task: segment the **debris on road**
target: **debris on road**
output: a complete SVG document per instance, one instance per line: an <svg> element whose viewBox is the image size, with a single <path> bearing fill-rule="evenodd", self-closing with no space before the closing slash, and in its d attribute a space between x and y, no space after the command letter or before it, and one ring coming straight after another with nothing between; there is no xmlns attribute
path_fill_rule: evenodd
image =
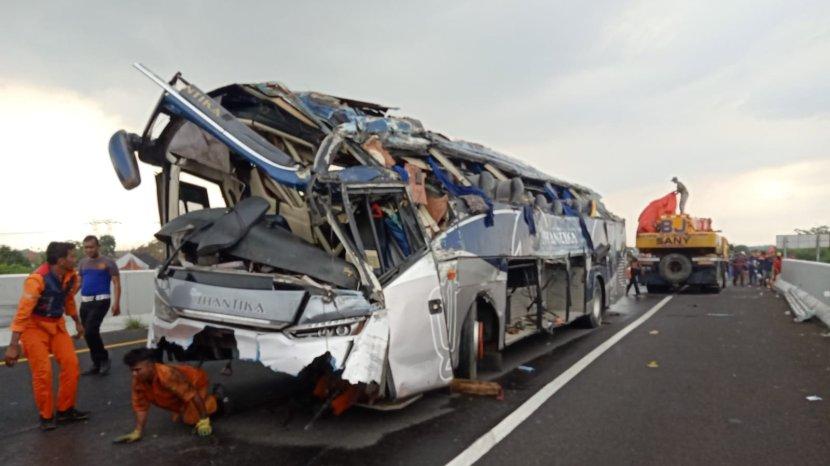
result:
<svg viewBox="0 0 830 466"><path fill-rule="evenodd" d="M462 393L471 395L486 396L493 396L500 400L504 400L504 391L500 384L493 382L464 379L453 379L450 385L451 391L455 393Z"/></svg>
<svg viewBox="0 0 830 466"><path fill-rule="evenodd" d="M516 368L519 369L521 371L528 373L533 373L535 370L535 368L529 366L521 365Z"/></svg>
<svg viewBox="0 0 830 466"><path fill-rule="evenodd" d="M713 317L731 317L732 315L733 314L719 313L708 313L705 315Z"/></svg>
<svg viewBox="0 0 830 466"><path fill-rule="evenodd" d="M815 395L810 395L812 396L808 396L805 398L809 401L823 401L823 398L820 397Z"/></svg>
<svg viewBox="0 0 830 466"><path fill-rule="evenodd" d="M657 330L653 330L648 333L651 335L655 335L659 334L659 331Z"/></svg>
<svg viewBox="0 0 830 466"><path fill-rule="evenodd" d="M647 363L647 367L652 368L658 368L659 366L660 365L656 362L658 361L649 361L651 362Z"/></svg>

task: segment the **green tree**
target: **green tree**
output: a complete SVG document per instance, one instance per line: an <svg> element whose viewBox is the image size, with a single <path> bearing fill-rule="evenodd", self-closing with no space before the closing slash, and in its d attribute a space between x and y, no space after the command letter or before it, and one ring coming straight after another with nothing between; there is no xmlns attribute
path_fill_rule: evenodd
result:
<svg viewBox="0 0 830 466"><path fill-rule="evenodd" d="M115 255L116 243L115 238L110 235L102 235L99 240L100 248L100 253L105 256L112 257Z"/></svg>
<svg viewBox="0 0 830 466"><path fill-rule="evenodd" d="M0 263L0 275L9 274L27 274L32 271L33 267L16 264L6 264Z"/></svg>
<svg viewBox="0 0 830 466"><path fill-rule="evenodd" d="M25 255L22 251L16 250L4 245L0 245L0 274L11 274L30 273L33 267Z"/></svg>
<svg viewBox="0 0 830 466"><path fill-rule="evenodd" d="M808 229L795 229L794 231L798 234L830 234L830 226L825 225L816 226Z"/></svg>
<svg viewBox="0 0 830 466"><path fill-rule="evenodd" d="M74 245L74 253L77 260L79 261L85 256L84 253L83 245L81 241L72 240L68 241L66 241ZM44 262L46 261L45 252L44 253Z"/></svg>
<svg viewBox="0 0 830 466"><path fill-rule="evenodd" d="M166 248L164 244L156 240L152 240L152 241L144 245L138 247L131 250L131 252L136 253L143 253L151 256L160 261L164 261L166 257Z"/></svg>
<svg viewBox="0 0 830 466"><path fill-rule="evenodd" d="M16 250L4 245L0 246L0 264L19 265L29 267L31 264L23 253L23 252Z"/></svg>

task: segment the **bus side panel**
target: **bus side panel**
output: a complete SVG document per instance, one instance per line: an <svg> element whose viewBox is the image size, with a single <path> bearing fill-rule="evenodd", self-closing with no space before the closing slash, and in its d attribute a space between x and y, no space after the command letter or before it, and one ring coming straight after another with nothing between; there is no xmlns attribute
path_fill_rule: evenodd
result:
<svg viewBox="0 0 830 466"><path fill-rule="evenodd" d="M450 356L446 322L443 310L443 303L436 265L431 253L427 253L414 264L384 288L385 305L388 310L390 329L388 359L395 390L395 398L402 398L415 394L448 385L453 375Z"/></svg>
<svg viewBox="0 0 830 466"><path fill-rule="evenodd" d="M501 259L483 259L475 257L463 257L458 259L439 263L439 273L443 289L453 366L457 366L459 354L459 344L461 336L461 328L477 298L481 297L490 303L496 311L498 326L495 330L498 337L498 348L503 347L505 318L504 311L506 304L506 285L507 275L502 266L507 262Z"/></svg>

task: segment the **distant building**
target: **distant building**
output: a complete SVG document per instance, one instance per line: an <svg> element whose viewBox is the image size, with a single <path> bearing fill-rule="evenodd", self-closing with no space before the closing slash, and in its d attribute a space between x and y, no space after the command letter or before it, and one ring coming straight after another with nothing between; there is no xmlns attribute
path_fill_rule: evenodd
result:
<svg viewBox="0 0 830 466"><path fill-rule="evenodd" d="M160 262L148 254L127 252L116 260L116 264L119 270L151 270L157 268L160 264Z"/></svg>

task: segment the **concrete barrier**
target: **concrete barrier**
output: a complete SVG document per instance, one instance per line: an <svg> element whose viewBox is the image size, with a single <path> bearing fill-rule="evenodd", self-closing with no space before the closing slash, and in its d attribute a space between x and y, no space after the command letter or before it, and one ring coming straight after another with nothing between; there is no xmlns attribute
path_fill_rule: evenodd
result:
<svg viewBox="0 0 830 466"><path fill-rule="evenodd" d="M821 320L830 328L830 264L790 259L784 259L782 266L782 272L775 284L776 289L785 295L796 317L795 321L803 321L815 316Z"/></svg>
<svg viewBox="0 0 830 466"><path fill-rule="evenodd" d="M121 299L121 307L122 315L129 317L138 317L152 312L153 304L153 287L155 271L121 271L122 294ZM12 275L0 275L0 328L7 327L16 310L17 304L22 292L22 286L27 274L14 274ZM76 301L80 306L80 295L76 295Z"/></svg>

